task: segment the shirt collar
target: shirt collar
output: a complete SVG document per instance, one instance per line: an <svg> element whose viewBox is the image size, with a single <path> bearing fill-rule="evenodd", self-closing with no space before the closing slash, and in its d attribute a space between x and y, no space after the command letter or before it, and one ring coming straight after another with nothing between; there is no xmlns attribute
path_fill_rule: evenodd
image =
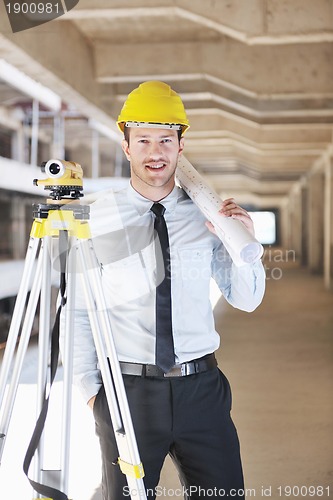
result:
<svg viewBox="0 0 333 500"><path fill-rule="evenodd" d="M136 209L139 215L143 215L149 212L151 207L154 202L144 197L139 193L132 187L130 182L127 189L128 198ZM173 189L170 194L160 201L160 202L165 208L167 212L172 213L175 209L177 204L179 188L175 185Z"/></svg>

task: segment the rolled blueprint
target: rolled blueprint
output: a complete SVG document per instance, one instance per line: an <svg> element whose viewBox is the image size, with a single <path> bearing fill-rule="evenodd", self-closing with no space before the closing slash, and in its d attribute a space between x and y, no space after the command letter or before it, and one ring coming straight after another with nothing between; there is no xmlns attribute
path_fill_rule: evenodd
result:
<svg viewBox="0 0 333 500"><path fill-rule="evenodd" d="M219 212L221 207L222 201L218 194L206 184L202 177L184 156L180 156L178 162L176 172L176 178L181 186L206 217L213 225L217 235L221 240L233 261L236 266L241 266L245 264L253 263L260 259L263 253L263 247L250 233L242 222L234 218L221 216Z"/></svg>

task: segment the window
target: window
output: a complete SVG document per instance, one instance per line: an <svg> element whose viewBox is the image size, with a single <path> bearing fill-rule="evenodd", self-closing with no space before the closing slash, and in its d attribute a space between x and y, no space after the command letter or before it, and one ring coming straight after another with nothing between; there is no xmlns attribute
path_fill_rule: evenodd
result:
<svg viewBox="0 0 333 500"><path fill-rule="evenodd" d="M265 244L277 244L277 230L276 211L248 211L254 223L256 237L260 243Z"/></svg>

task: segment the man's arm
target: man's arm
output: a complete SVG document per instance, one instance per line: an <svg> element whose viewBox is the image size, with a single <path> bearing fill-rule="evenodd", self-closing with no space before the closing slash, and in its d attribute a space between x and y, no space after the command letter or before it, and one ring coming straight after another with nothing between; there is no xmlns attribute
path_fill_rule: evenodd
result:
<svg viewBox="0 0 333 500"><path fill-rule="evenodd" d="M245 264L239 267L235 266L222 243L215 249L212 265L212 274L224 296L231 305L244 311L251 312L257 308L261 302L263 298L265 290L265 271L261 261L251 264ZM254 235L254 228L252 219L246 210L236 204L234 199L232 198L223 201L220 211L222 217L232 217L240 220L246 227L251 234ZM211 223L207 222L207 226L214 234L214 229Z"/></svg>
<svg viewBox="0 0 333 500"><path fill-rule="evenodd" d="M216 253L213 266L213 277L217 283L225 298L232 306L247 312L252 312L259 306L263 298L265 290L265 272L262 263L259 261L253 264L246 264L240 267L235 266L221 243L221 248ZM225 264L221 266L221 261Z"/></svg>

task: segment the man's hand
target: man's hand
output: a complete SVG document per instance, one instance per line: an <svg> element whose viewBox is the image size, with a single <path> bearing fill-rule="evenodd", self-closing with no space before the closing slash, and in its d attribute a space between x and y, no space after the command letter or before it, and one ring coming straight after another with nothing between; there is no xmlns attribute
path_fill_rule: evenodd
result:
<svg viewBox="0 0 333 500"><path fill-rule="evenodd" d="M87 403L90 408L93 409L96 397L96 395L94 396L93 397L89 399L88 403Z"/></svg>
<svg viewBox="0 0 333 500"><path fill-rule="evenodd" d="M234 198L230 198L223 201L219 212L222 216L229 217L240 220L246 227L251 234L251 235L255 236L253 221L247 211L235 203ZM215 234L214 226L209 222L207 220L206 225L209 230Z"/></svg>

